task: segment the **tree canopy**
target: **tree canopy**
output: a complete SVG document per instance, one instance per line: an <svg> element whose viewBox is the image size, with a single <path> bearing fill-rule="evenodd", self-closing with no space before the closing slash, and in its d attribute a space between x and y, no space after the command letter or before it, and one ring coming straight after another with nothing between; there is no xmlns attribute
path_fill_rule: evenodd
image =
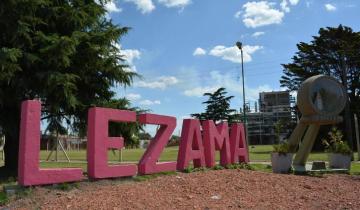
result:
<svg viewBox="0 0 360 210"><path fill-rule="evenodd" d="M85 127L87 116L88 107L104 104L111 100L115 95L111 88L118 85L125 86L131 85L135 73L128 70L117 44L121 37L127 33L130 28L114 25L111 20L106 18L106 11L103 7L107 0L69 0L65 1L51 0L1 0L0 5L0 112L0 124L6 137L5 154L5 168L15 172L17 168L18 144L20 113L20 105L23 100L38 99L42 102L43 119L55 119L59 121L66 116L71 119L73 125L80 130Z"/></svg>
<svg viewBox="0 0 360 210"><path fill-rule="evenodd" d="M351 125L352 113L360 114L360 32L355 32L349 27L340 25L337 27L320 28L318 36L313 36L313 40L308 43L301 42L297 45L298 51L293 58L291 63L287 64L283 64L283 75L280 81L281 85L288 88L290 90L297 90L302 82L308 78L315 75L322 74L331 76L337 79L347 90L349 101L348 105L345 109L345 122L346 132L348 139L352 139Z"/></svg>
<svg viewBox="0 0 360 210"><path fill-rule="evenodd" d="M226 121L230 123L234 121L236 117L235 116L235 109L231 109L230 106L231 99L235 97L233 96L226 96L227 94L226 89L222 87L218 89L213 93L206 93L203 95L208 97L207 101L203 102L206 106L205 112L203 113L199 113L191 114L191 116L196 118L200 120L213 120L215 123L222 122Z"/></svg>

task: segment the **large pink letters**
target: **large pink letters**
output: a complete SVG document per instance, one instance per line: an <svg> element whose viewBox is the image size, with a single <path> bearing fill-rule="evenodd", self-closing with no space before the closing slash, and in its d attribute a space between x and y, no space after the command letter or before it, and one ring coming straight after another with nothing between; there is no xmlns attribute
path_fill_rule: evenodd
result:
<svg viewBox="0 0 360 210"><path fill-rule="evenodd" d="M139 163L139 174L149 174L161 172L166 171L176 171L176 162L168 162L156 163L159 159L161 153L164 148L169 140L176 126L176 118L168 116L157 115L153 114L141 114L139 117L139 122L145 124L151 124L160 125L160 127L154 138L150 143L147 150L145 152Z"/></svg>
<svg viewBox="0 0 360 210"><path fill-rule="evenodd" d="M206 166L209 167L213 167L215 164L215 150L220 150L220 165L225 166L231 163L230 145L229 142L228 124L226 122L216 126L212 120L208 120L203 122L204 136L204 145L206 162Z"/></svg>
<svg viewBox="0 0 360 210"><path fill-rule="evenodd" d="M109 121L120 122L136 122L136 114L135 112L112 109L104 108L90 108L88 116L88 141L87 145L88 173L89 177L95 179L113 177L117 177L132 176L136 174L137 169L136 165L126 165L108 166L108 149L119 149L123 147L124 143L124 139L120 137L108 137L108 129Z"/></svg>
<svg viewBox="0 0 360 210"><path fill-rule="evenodd" d="M244 128L243 124L237 123L231 126L230 140L231 150L231 162L234 163L244 162L247 163L249 162L248 152L246 142Z"/></svg>
<svg viewBox="0 0 360 210"><path fill-rule="evenodd" d="M116 177L132 176L136 174L138 169L138 174L149 174L167 171L184 170L192 160L195 168L204 166L211 167L215 166L215 154L216 150L220 150L220 164L224 166L231 163L248 162L249 159L243 124L232 124L229 137L228 123L223 123L216 126L212 120L204 121L202 125L203 130L201 131L200 121L193 119L187 119L183 121L183 125L177 162L158 162L161 154L176 126L176 118L172 117L152 114L141 114L138 119L140 123L147 124L160 125L159 129L139 162L138 167L134 164L128 165L108 165L108 149L119 149L124 147L124 139L121 137L109 137L108 131L109 127L109 122L136 122L136 112L121 110L95 107L90 109L88 115L87 153L88 167L88 174L90 178L96 179ZM19 184L25 186L49 184L77 181L83 179L82 171L80 168L44 169L39 169L40 131L40 127L41 105L39 101L31 100L22 103L21 110L20 138L19 157Z"/></svg>
<svg viewBox="0 0 360 210"><path fill-rule="evenodd" d="M200 124L199 120L191 119L183 119L183 125L180 143L178 155L178 159L177 168L179 170L183 170L188 166L190 161L193 160L194 167L205 167L205 161L204 150L201 133L200 128Z"/></svg>
<svg viewBox="0 0 360 210"><path fill-rule="evenodd" d="M82 171L80 168L73 169L69 168L55 169L39 169L39 162L40 140L40 126L41 106L41 102L33 100L23 101L21 108L20 140L19 151L19 157L18 180L19 184L23 186L27 186L49 184L68 182L78 181L83 178Z"/></svg>

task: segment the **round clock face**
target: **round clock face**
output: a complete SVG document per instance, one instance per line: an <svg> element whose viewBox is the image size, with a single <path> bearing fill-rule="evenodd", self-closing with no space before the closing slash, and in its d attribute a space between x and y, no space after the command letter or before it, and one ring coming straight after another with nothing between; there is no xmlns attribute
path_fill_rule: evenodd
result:
<svg viewBox="0 0 360 210"><path fill-rule="evenodd" d="M313 106L319 113L324 114L336 113L337 114L341 112L344 107L346 102L346 98L345 93L341 85L334 80L325 78L323 79L319 79L314 82L310 89L311 99Z"/></svg>

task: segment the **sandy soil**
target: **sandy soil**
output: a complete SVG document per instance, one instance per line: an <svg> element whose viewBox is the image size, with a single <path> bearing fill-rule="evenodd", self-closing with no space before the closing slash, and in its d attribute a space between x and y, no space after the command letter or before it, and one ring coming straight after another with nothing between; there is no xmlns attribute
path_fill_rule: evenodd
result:
<svg viewBox="0 0 360 210"><path fill-rule="evenodd" d="M141 182L118 180L105 180L94 182L86 182L80 183L78 188L68 191L53 190L48 187L38 187L34 189L30 196L20 199L9 204L10 209L16 208L29 209L153 209L360 209L360 177L345 175L327 175L321 178L317 177L288 175L280 175L268 173L244 170L222 170L218 171L198 172L189 174L181 173L174 175L160 177Z"/></svg>

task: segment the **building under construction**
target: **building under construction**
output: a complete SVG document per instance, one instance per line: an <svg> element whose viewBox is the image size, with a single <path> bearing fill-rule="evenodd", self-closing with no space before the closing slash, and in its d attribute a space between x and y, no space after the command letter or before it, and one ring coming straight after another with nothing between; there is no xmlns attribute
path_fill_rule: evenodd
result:
<svg viewBox="0 0 360 210"><path fill-rule="evenodd" d="M292 107L295 103L295 99L291 96L289 91L275 91L273 92L261 92L259 95L259 110L257 110L257 104L254 112L247 113L247 134L250 144L274 144L277 140L279 135L280 140L287 138L291 131L292 125L296 122L296 118L292 111Z"/></svg>

